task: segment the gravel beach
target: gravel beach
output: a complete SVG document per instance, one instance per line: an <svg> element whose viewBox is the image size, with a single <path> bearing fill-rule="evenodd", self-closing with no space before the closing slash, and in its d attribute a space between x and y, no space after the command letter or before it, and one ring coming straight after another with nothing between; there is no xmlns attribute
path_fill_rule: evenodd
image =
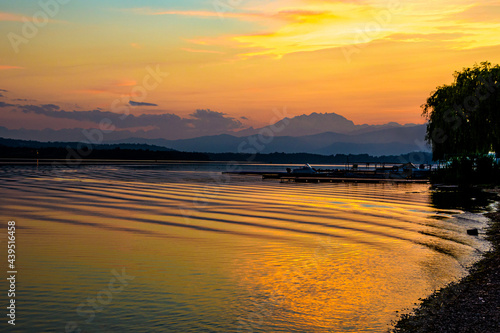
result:
<svg viewBox="0 0 500 333"><path fill-rule="evenodd" d="M408 315L403 315L390 332L397 333L418 333L422 332L443 333L463 333L467 332L494 333L500 333L500 212L486 214L491 220L487 235L493 249L471 268L470 274L459 281L439 290L423 301L415 311Z"/></svg>

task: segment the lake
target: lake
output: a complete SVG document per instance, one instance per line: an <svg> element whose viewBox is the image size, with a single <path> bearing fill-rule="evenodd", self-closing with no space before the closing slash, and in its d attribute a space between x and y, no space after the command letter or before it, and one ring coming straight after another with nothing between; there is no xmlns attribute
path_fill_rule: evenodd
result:
<svg viewBox="0 0 500 333"><path fill-rule="evenodd" d="M258 177L224 176L220 173L230 168L225 164L182 163L157 165L82 166L78 168L0 166L0 224L2 228L2 247L5 252L7 221L16 221L16 327L19 331L52 332L386 332L399 311L410 308L433 290L459 278L489 245L482 237L472 237L465 234L468 228L484 228L487 221L482 215L444 204L443 194L434 193L427 184L361 184L347 183L296 184L262 179ZM284 170L286 166L256 165L251 170ZM486 206L471 194L468 200ZM4 273L8 269L4 260L0 267ZM8 304L2 291L3 309ZM9 289L2 278L2 290Z"/></svg>

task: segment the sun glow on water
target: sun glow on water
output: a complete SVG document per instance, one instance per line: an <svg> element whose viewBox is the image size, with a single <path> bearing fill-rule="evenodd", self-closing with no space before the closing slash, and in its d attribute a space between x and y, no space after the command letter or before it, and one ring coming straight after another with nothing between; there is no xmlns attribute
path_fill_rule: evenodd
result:
<svg viewBox="0 0 500 333"><path fill-rule="evenodd" d="M15 217L19 226L20 290L19 302L25 314L21 326L40 329L63 329L68 322L76 322L78 327L92 331L118 330L123 331L178 331L193 332L203 330L230 332L241 330L304 332L379 332L385 329L398 311L411 306L419 298L463 274L463 268L486 243L465 236L464 227L484 223L476 217L466 216L459 222L449 214L460 213L432 207L428 185L352 184L282 184L234 177L223 183L214 183L209 172L192 173L179 171L130 169L109 167L87 167L53 180L50 170L5 174L0 178L0 186L5 195L1 205L3 218ZM78 307L107 288L108 282L122 269L133 278L91 321L88 312L77 311ZM54 310L47 314L47 306Z"/></svg>

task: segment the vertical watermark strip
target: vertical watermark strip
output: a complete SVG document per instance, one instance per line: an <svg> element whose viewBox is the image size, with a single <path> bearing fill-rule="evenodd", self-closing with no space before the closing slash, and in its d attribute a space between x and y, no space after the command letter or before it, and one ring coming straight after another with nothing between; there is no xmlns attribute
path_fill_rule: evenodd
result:
<svg viewBox="0 0 500 333"><path fill-rule="evenodd" d="M16 281L17 277L16 260L16 221L8 221L7 232L8 238L7 245L7 274L8 288L7 295L8 299L7 314L7 320L9 325L16 326Z"/></svg>

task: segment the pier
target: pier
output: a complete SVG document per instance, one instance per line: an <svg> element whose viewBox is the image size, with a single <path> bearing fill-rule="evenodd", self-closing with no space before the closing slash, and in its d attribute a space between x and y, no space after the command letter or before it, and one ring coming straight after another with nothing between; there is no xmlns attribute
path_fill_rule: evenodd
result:
<svg viewBox="0 0 500 333"><path fill-rule="evenodd" d="M422 179L408 178L391 178L389 174L383 175L377 174L379 175L372 174L372 177L366 174L359 173L359 177L352 177L340 175L336 175L334 176L320 173L316 174L297 174L282 172L265 172L243 171L238 172L223 172L223 174L246 176L262 176L262 179L278 179L282 183L290 182L303 183L420 183L425 184L430 182L427 178Z"/></svg>
<svg viewBox="0 0 500 333"><path fill-rule="evenodd" d="M420 183L425 184L429 183L429 179L407 179L385 178L355 178L339 177L317 176L281 176L279 178L281 183L291 182L300 183L360 183Z"/></svg>

